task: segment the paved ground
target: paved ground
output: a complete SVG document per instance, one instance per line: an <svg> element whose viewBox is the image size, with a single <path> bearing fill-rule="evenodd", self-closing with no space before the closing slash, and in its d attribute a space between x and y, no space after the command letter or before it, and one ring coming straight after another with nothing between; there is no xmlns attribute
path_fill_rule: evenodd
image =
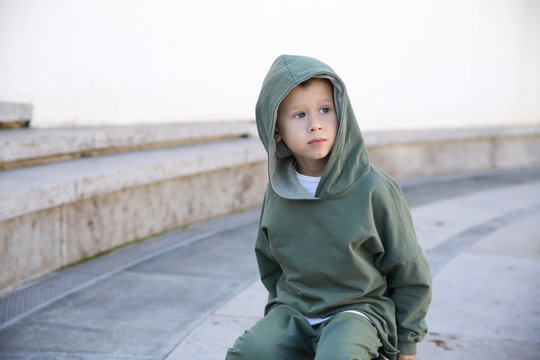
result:
<svg viewBox="0 0 540 360"><path fill-rule="evenodd" d="M266 295L258 281L252 248L259 210L253 210L153 238L33 282L0 297L0 359L66 359L95 360L146 359L150 360L223 359L225 351L238 335L260 318ZM434 298L429 317L430 333L419 349L419 360L436 359L536 359L540 350L540 234L540 168L498 171L403 182L404 191L412 210L419 239L425 250L434 274Z"/></svg>

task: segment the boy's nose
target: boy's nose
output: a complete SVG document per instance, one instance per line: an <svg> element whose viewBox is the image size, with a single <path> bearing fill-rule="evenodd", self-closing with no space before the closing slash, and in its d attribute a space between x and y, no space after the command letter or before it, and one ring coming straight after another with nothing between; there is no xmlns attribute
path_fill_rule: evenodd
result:
<svg viewBox="0 0 540 360"><path fill-rule="evenodd" d="M319 116L312 116L311 119L309 126L309 132L319 131L323 129L323 127L322 123L318 117Z"/></svg>

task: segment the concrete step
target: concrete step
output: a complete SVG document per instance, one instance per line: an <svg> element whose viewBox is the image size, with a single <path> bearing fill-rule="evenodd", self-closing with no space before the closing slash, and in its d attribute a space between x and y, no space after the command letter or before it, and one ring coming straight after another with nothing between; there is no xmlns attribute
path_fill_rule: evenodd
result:
<svg viewBox="0 0 540 360"><path fill-rule="evenodd" d="M432 174L451 173L457 170L473 170L481 168L495 168L517 166L525 166L540 162L539 155L534 150L539 149L540 125L529 126L410 130L388 131L364 131L364 137L375 163L385 164L389 172L400 178L422 176L420 166L424 171L428 163ZM97 156L111 153L160 148L249 136L257 137L254 122L238 121L230 122L213 122L103 127L37 129L17 129L0 131L0 170L65 160L73 158ZM408 167L399 166L401 158L409 158ZM455 158L456 163L451 162Z"/></svg>
<svg viewBox="0 0 540 360"><path fill-rule="evenodd" d="M160 149L139 151L88 158L73 159L68 161L14 169L0 172L0 221L86 199L109 193L177 178L191 176L196 174L237 167L243 165L266 161L266 154L258 139L250 138L239 138L235 140L225 140Z"/></svg>
<svg viewBox="0 0 540 360"><path fill-rule="evenodd" d="M19 103L0 101L0 129L10 129L15 128L28 127L31 121L33 108L31 104L25 103Z"/></svg>
<svg viewBox="0 0 540 360"><path fill-rule="evenodd" d="M98 156L106 154L161 148L165 148L196 143L204 143L219 140L239 138L255 134L255 126L253 122L241 121L231 121L229 122L210 122L146 125L106 127L55 128L45 129L17 129L0 131L0 170L60 161L76 158Z"/></svg>
<svg viewBox="0 0 540 360"><path fill-rule="evenodd" d="M259 205L266 185L266 155L258 139L246 137L186 145L162 149L136 151L86 158L71 159L66 161L0 171L0 243L3 250L0 254L0 292L78 261L163 231L243 210Z"/></svg>
<svg viewBox="0 0 540 360"><path fill-rule="evenodd" d="M470 128L407 130L370 132L365 134L366 143L373 163L379 166L394 177L401 179L423 177L491 169L500 169L533 166L540 165L540 125L532 125L531 126Z"/></svg>

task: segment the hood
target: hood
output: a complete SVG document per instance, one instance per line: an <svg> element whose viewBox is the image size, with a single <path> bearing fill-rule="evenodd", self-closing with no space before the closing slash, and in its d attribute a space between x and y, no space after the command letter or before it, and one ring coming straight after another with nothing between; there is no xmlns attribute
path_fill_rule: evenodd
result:
<svg viewBox="0 0 540 360"><path fill-rule="evenodd" d="M314 200L334 197L347 190L370 166L369 157L356 119L348 97L344 83L328 65L316 59L303 56L281 55L274 62L264 80L256 106L256 120L259 136L268 154L268 174L271 187L276 194L287 199L299 199ZM333 86L335 104L339 125L337 137L314 198L298 183L293 169L294 157L283 141L276 143L274 136L275 129L277 122L277 113L280 103L294 87L311 78L324 78L330 80Z"/></svg>

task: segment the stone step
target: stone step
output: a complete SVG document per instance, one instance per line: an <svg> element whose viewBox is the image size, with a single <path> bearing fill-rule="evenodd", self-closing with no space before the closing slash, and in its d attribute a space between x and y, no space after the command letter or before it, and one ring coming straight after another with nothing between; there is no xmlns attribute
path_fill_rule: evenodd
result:
<svg viewBox="0 0 540 360"><path fill-rule="evenodd" d="M0 173L0 221L74 202L122 190L188 176L241 166L266 161L266 154L259 140L252 137L233 140L224 140L208 143L187 145L163 149L147 150L89 158L74 159L62 162L7 170Z"/></svg>
<svg viewBox="0 0 540 360"><path fill-rule="evenodd" d="M256 137L255 123L246 121L232 121L228 122L212 122L104 127L37 129L16 129L0 131L0 170L33 165L81 157L90 157L119 152L171 147L189 144L236 138L250 135ZM498 144L508 147L517 141L521 143L521 151L526 157L520 156L522 162L527 162L535 155L529 147L537 146L540 136L540 125L529 126L408 130L386 131L364 131L364 138L375 159L392 157L405 148L419 155L413 165L432 159L432 163L441 163L440 158L447 156L447 151L454 152L456 143L463 153L475 147L473 162L483 156L490 156L493 162L505 163L516 160L505 157L508 149L497 148ZM430 151L434 147L438 148L437 152ZM516 166L526 166L529 164L525 163Z"/></svg>
<svg viewBox="0 0 540 360"><path fill-rule="evenodd" d="M481 170L535 166L540 164L540 125L529 126L497 127L409 130L366 132L364 136L373 163L379 166L398 179L414 178Z"/></svg>
<svg viewBox="0 0 540 360"><path fill-rule="evenodd" d="M252 137L245 137L159 149L128 152L13 169L0 172L0 246L3 250L0 254L0 292L82 260L152 235L168 230L247 209L260 204L266 184L266 154L259 140Z"/></svg>
<svg viewBox="0 0 540 360"><path fill-rule="evenodd" d="M0 129L6 129L15 128L28 127L31 121L33 108L31 104L25 103L20 103L6 102L0 101Z"/></svg>
<svg viewBox="0 0 540 360"><path fill-rule="evenodd" d="M255 132L255 123L244 121L231 121L229 122L209 122L126 126L36 129L14 129L0 131L0 170L53 162L74 158L98 156L107 154L149 149L173 147L182 145L243 137Z"/></svg>

